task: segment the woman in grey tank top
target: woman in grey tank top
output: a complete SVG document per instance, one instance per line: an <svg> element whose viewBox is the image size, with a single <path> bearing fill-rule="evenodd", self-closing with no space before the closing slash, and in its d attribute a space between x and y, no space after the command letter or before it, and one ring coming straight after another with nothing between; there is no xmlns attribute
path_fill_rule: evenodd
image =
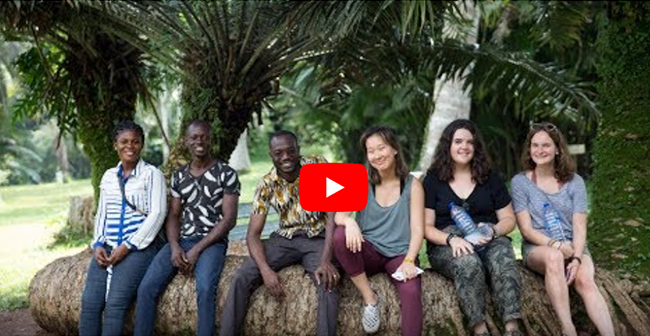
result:
<svg viewBox="0 0 650 336"><path fill-rule="evenodd" d="M365 209L357 213L356 220L348 213L336 213L335 220L337 226L334 234L333 247L335 255L364 299L365 305L363 309L362 324L365 332L374 333L379 329L381 297L370 286L368 276L385 272L396 287L400 299L401 309L401 335L421 335L423 315L421 297L421 280L418 276L417 258L423 239L423 189L421 183L410 175L403 158L401 148L392 129L382 126L370 128L362 135L360 143L366 155L369 183L368 201Z"/></svg>
<svg viewBox="0 0 650 336"><path fill-rule="evenodd" d="M525 171L513 177L512 184L513 201L519 227L524 239L524 262L527 267L545 276L546 291L560 321L563 335L574 336L577 332L571 318L568 285L573 285L583 299L589 316L601 335L614 335L612 321L605 301L594 281L594 265L586 247L587 215L586 191L582 178L575 173L575 163L569 153L564 137L555 125L546 122L532 125L527 137L522 155L522 165Z"/></svg>

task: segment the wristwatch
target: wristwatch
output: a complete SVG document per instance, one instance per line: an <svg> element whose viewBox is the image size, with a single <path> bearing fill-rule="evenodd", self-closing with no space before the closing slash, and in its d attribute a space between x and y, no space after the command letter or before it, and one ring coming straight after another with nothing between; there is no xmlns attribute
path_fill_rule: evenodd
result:
<svg viewBox="0 0 650 336"><path fill-rule="evenodd" d="M491 223L489 225L492 230L492 240L494 240L498 238L499 237L498 233L496 229L496 225Z"/></svg>

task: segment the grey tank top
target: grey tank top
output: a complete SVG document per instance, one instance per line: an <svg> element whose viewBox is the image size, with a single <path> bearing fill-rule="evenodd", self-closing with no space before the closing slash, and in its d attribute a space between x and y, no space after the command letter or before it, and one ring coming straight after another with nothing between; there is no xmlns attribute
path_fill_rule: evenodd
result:
<svg viewBox="0 0 650 336"><path fill-rule="evenodd" d="M357 222L360 227L363 237L374 246L377 251L384 256L390 258L406 254L409 246L411 233L410 226L410 201L411 187L413 176L409 175L406 179L402 193L396 203L387 207L380 206L376 201L372 185L369 185L367 206L357 214Z"/></svg>

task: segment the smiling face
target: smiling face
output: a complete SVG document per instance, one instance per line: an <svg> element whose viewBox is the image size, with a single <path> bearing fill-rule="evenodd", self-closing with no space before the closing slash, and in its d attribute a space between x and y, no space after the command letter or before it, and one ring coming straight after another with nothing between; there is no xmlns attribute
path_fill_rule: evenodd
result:
<svg viewBox="0 0 650 336"><path fill-rule="evenodd" d="M558 151L557 147L553 140L546 131L540 131L532 136L529 150L532 161L537 165L541 165L554 164L555 157Z"/></svg>
<svg viewBox="0 0 650 336"><path fill-rule="evenodd" d="M193 158L197 159L201 159L210 156L210 149L211 135L209 129L205 125L198 123L192 124L187 128L186 141L187 146L191 153Z"/></svg>
<svg viewBox="0 0 650 336"><path fill-rule="evenodd" d="M452 161L457 165L467 165L471 162L474 157L474 137L470 131L461 127L460 129L456 130L452 138L450 149L450 153Z"/></svg>
<svg viewBox="0 0 650 336"><path fill-rule="evenodd" d="M122 163L132 164L136 164L140 158L140 154L143 147L143 140L139 133L134 130L124 130L118 134L114 143L114 148L115 148Z"/></svg>
<svg viewBox="0 0 650 336"><path fill-rule="evenodd" d="M383 137L378 134L374 134L366 139L365 145L366 149L368 163L379 172L388 171L395 168L395 158L397 151L385 141Z"/></svg>
<svg viewBox="0 0 650 336"><path fill-rule="evenodd" d="M289 177L296 177L300 170L300 149L294 138L288 135L280 135L272 138L270 142L270 155L274 165L280 175L286 178Z"/></svg>

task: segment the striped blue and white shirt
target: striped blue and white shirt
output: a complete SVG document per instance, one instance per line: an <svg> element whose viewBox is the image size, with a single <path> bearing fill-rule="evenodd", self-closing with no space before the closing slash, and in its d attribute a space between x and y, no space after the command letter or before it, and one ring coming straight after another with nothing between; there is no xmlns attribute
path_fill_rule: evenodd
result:
<svg viewBox="0 0 650 336"><path fill-rule="evenodd" d="M125 195L131 204L135 205L136 210L132 209L123 198L120 188L122 169L121 163L105 172L100 183L100 197L95 222L94 239L92 244L93 248L106 244L114 248L124 244L129 248L134 250L146 248L154 239L162 226L166 215L167 207L165 178L160 170L140 159L128 178L124 181Z"/></svg>

